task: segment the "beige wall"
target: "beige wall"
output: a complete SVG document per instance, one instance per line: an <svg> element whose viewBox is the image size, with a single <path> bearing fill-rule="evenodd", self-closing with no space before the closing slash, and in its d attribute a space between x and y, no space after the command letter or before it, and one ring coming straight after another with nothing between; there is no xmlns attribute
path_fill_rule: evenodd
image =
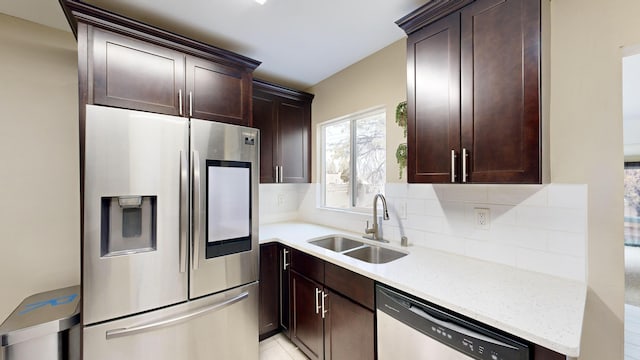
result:
<svg viewBox="0 0 640 360"><path fill-rule="evenodd" d="M77 57L76 44L72 34L0 14L0 101L2 108L0 125L0 323L27 295L80 283L79 198L79 162L77 112Z"/></svg>
<svg viewBox="0 0 640 360"><path fill-rule="evenodd" d="M604 3L591 0L554 0L551 4L551 99L550 103L551 179L553 183L576 183L588 185L588 275L589 293L583 335L581 359L623 359L623 341L624 266L622 232L622 169L623 157L622 146L621 47L640 43L640 24L636 16L640 11L640 3L636 0L615 0ZM394 151L402 137L393 119L395 103L406 98L405 41L401 40L309 89L316 95L313 106L313 124L380 104L387 105L388 138L387 175L388 183L398 181ZM313 161L314 181L317 181L317 162Z"/></svg>
<svg viewBox="0 0 640 360"><path fill-rule="evenodd" d="M407 141L403 137L402 129L395 123L395 110L398 103L406 100L406 40L402 39L306 90L316 95L312 107L312 157L312 182L319 182L318 175L316 145L317 125L322 122L374 107L381 106L386 106L387 138L387 182L398 182L398 167L395 157L395 152L399 143ZM406 181L406 171L402 181Z"/></svg>
<svg viewBox="0 0 640 360"><path fill-rule="evenodd" d="M622 47L640 43L640 23L636 17L640 12L640 3L636 0L614 0L605 2L577 0L556 0L552 2L551 101L552 178L556 182L575 182L588 184L589 219L588 280L590 289L582 343L584 359L623 359L624 259L623 254L623 212L622 79Z"/></svg>

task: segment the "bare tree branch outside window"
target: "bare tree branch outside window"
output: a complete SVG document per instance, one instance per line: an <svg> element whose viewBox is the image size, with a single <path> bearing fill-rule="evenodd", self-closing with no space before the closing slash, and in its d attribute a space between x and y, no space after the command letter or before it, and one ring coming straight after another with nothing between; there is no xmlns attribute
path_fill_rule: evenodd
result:
<svg viewBox="0 0 640 360"><path fill-rule="evenodd" d="M353 203L356 207L368 208L372 206L373 195L384 191L384 183L386 179L386 153L385 114L384 109L378 109L368 113L346 118L323 126L324 176L324 184L325 206L335 208L351 208ZM356 192L353 194L354 183Z"/></svg>

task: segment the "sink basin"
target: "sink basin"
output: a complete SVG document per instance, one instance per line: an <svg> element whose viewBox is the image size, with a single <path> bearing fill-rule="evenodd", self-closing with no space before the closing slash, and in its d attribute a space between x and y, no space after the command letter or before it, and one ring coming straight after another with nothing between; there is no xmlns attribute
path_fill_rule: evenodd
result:
<svg viewBox="0 0 640 360"><path fill-rule="evenodd" d="M391 261L395 260L407 255L406 253L401 252L386 248L374 246L368 246L343 253L343 254L365 262L376 264L380 264L387 263Z"/></svg>
<svg viewBox="0 0 640 360"><path fill-rule="evenodd" d="M338 252L343 252L364 245L364 243L359 241L354 240L340 236L335 235L327 237L315 240L309 242L312 244L330 250Z"/></svg>

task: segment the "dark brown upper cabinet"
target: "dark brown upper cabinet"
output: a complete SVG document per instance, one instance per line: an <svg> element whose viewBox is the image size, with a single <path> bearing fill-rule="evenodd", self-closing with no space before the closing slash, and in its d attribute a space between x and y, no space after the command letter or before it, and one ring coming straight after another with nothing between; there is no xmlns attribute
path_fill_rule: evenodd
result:
<svg viewBox="0 0 640 360"><path fill-rule="evenodd" d="M541 80L544 68L546 21L549 0L448 0L428 3L397 22L408 34L407 46L408 156L408 182L424 183L539 183L548 181L548 103L541 101L547 90Z"/></svg>
<svg viewBox="0 0 640 360"><path fill-rule="evenodd" d="M186 66L186 82L189 115L195 118L249 126L251 117L251 87L252 75L244 70L193 57L187 57Z"/></svg>
<svg viewBox="0 0 640 360"><path fill-rule="evenodd" d="M261 130L261 146L260 183L310 183L311 148L311 105L314 95L290 89L263 81L253 80L253 126Z"/></svg>
<svg viewBox="0 0 640 360"><path fill-rule="evenodd" d="M180 96L184 96L185 72L185 55L179 52L100 29L95 27L92 32L93 36L92 59L93 80L91 84L93 89L93 104L97 104L174 115L182 115L183 111Z"/></svg>
<svg viewBox="0 0 640 360"><path fill-rule="evenodd" d="M259 62L231 52L184 37L98 8L76 0L61 0L63 7L78 41L80 96L80 114L82 122L85 104L97 104L222 122L248 126L252 124L251 117L252 74Z"/></svg>

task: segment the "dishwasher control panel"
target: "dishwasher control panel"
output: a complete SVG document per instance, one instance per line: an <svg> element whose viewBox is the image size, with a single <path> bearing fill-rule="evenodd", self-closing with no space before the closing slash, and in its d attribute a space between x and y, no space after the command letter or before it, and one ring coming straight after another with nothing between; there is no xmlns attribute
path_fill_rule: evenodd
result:
<svg viewBox="0 0 640 360"><path fill-rule="evenodd" d="M452 352L451 348L459 353L467 355L470 359L485 360L530 360L529 346L518 339L507 337L490 329L464 319L457 315L443 311L421 301L416 300L389 288L377 285L376 290L377 309L385 313L395 320L436 341L430 348L442 347L443 351ZM378 343L385 340L378 338Z"/></svg>

